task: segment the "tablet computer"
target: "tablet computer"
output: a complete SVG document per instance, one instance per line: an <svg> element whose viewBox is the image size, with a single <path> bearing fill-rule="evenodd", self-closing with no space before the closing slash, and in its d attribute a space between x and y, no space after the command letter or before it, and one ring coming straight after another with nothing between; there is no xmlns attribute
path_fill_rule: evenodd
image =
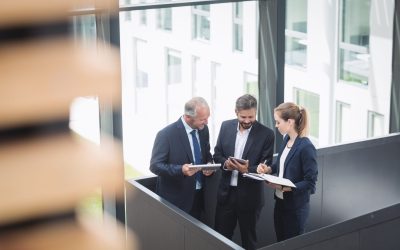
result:
<svg viewBox="0 0 400 250"><path fill-rule="evenodd" d="M219 163L215 163L211 164L211 163L209 164L204 164L190 165L189 168L192 169L209 170L216 170L220 168L221 166L221 164Z"/></svg>

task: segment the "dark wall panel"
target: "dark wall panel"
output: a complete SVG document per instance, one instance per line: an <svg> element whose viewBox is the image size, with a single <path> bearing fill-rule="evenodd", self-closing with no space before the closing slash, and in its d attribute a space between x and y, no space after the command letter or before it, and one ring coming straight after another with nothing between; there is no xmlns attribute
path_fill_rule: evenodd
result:
<svg viewBox="0 0 400 250"><path fill-rule="evenodd" d="M175 222L174 218L165 214L165 210L161 209L157 206L153 206L149 200L150 199L139 192L133 192L132 187L127 186L127 194L130 194L130 197L127 197L127 223L135 233L139 241L140 249L165 249L165 246L169 246L170 249L184 249L184 242L182 236L184 232L183 228ZM140 203L140 206L136 206L132 204L133 200L136 203ZM162 234L162 238L154 237ZM153 221L151 218L157 219Z"/></svg>
<svg viewBox="0 0 400 250"><path fill-rule="evenodd" d="M272 244L276 242L273 224L273 191L265 186L265 205L261 213L257 228L259 241L258 248L269 249L299 249L303 246L307 249L327 249L331 246L336 246L331 249L352 249L355 241L366 246L375 246L374 243L381 243L381 240L375 241L372 235L375 231L388 231L384 243L395 246L400 246L398 239L394 234L399 232L398 220L394 225L391 231L383 229L391 225L384 225L378 229L370 228L371 232L367 230L361 232L361 240L352 239L357 230L347 231L351 228L357 228L357 223L368 223L363 227L367 228L375 221L367 216L359 220L346 222L345 226L337 226L329 230L320 230L322 228L364 215L400 202L400 170L398 162L400 162L400 134L395 134L386 137L317 149L319 174L316 193L311 196L311 213L308 221L307 232L313 232L289 240L283 243ZM144 187L133 187L135 181L127 182L127 224L136 231L145 249L156 249L168 247L168 249L235 249L240 248L240 241L239 232L236 228L233 240L235 244L212 230L214 223L216 196L220 173L216 172L213 177L207 178L206 193L207 212L205 218L207 226L199 222L175 207ZM154 190L155 177L142 179L137 182ZM166 240L154 240L154 234ZM139 193L130 197L133 192Z"/></svg>
<svg viewBox="0 0 400 250"><path fill-rule="evenodd" d="M400 201L400 168L398 168L399 154L400 145L399 142L393 142L386 145L366 145L362 148L354 149L333 153L328 152L325 156L325 167L322 174L323 184L323 195L322 210L323 218L322 225L327 225L352 218L391 205Z"/></svg>
<svg viewBox="0 0 400 250"><path fill-rule="evenodd" d="M207 226L182 211L167 201L163 199L141 184L152 186L153 188L156 178L152 177L139 180L126 182L126 225L136 234L141 250L168 249L172 249L176 250L185 249L206 249L210 250L217 249L221 250L228 249L242 249L241 247L230 241Z"/></svg>
<svg viewBox="0 0 400 250"><path fill-rule="evenodd" d="M379 224L375 226L361 230L360 235L360 248L358 249L369 250L383 249L388 250L396 250L400 249L400 217L387 223Z"/></svg>
<svg viewBox="0 0 400 250"><path fill-rule="evenodd" d="M359 236L358 231L354 233L348 234L338 237L317 243L303 248L299 248L299 250L339 250L343 249L348 250L360 250L359 247Z"/></svg>

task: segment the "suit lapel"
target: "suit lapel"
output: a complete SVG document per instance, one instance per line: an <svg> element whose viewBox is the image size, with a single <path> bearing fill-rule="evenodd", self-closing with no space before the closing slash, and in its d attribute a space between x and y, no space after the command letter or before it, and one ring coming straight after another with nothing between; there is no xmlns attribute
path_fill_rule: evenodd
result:
<svg viewBox="0 0 400 250"><path fill-rule="evenodd" d="M238 121L234 119L230 125L230 129L227 130L228 144L229 146L227 151L229 155L230 156L234 156L235 150L235 145L237 133L237 129Z"/></svg>
<svg viewBox="0 0 400 250"><path fill-rule="evenodd" d="M243 159L247 159L247 155L255 139L257 132L258 124L259 123L255 122L252 127L251 129L245 145L245 147L243 151L242 157Z"/></svg>
<svg viewBox="0 0 400 250"><path fill-rule="evenodd" d="M301 142L301 140L298 136L295 140L294 145L293 143L292 147L287 156L284 164L285 170L285 172L288 165L288 163L294 155L295 153L298 149Z"/></svg>
<svg viewBox="0 0 400 250"><path fill-rule="evenodd" d="M179 139L184 147L184 149L185 151L192 163L194 163L194 161L190 144L185 128L180 118L177 122L178 133Z"/></svg>

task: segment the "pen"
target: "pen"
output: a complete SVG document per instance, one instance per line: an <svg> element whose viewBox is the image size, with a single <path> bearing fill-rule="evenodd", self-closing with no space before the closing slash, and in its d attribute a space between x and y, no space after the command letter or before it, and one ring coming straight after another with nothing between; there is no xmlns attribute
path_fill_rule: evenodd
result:
<svg viewBox="0 0 400 250"><path fill-rule="evenodd" d="M267 160L264 160L263 164L266 165ZM263 167L264 172L265 170L265 168Z"/></svg>

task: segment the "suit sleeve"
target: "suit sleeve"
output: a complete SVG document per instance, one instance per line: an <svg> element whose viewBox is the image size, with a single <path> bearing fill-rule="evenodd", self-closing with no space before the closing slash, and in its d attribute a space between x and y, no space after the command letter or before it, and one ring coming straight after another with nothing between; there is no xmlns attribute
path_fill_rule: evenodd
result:
<svg viewBox="0 0 400 250"><path fill-rule="evenodd" d="M249 166L249 172L253 173L257 173L257 168L259 163L262 162L267 161L266 163L268 166L271 165L273 157L274 143L275 138L274 134L270 129L266 130L267 134L264 141L259 162L255 162L254 164L256 165Z"/></svg>
<svg viewBox="0 0 400 250"><path fill-rule="evenodd" d="M301 155L302 167L302 171L304 174L303 180L299 182L295 183L296 187L296 190L301 191L303 191L310 190L311 194L315 193L316 185L317 178L318 174L316 151L315 147L311 144L309 144L302 150Z"/></svg>
<svg viewBox="0 0 400 250"><path fill-rule="evenodd" d="M222 163L221 167L222 169L223 165L227 159L225 156L225 155L222 148L222 142L224 127L224 123L222 123L218 137L216 145L214 148L214 154L213 156L215 163Z"/></svg>
<svg viewBox="0 0 400 250"><path fill-rule="evenodd" d="M182 165L168 164L169 160L170 149L170 145L168 136L167 132L163 130L158 133L155 139L153 147L150 165L150 171L159 176L180 177L184 176L182 172Z"/></svg>
<svg viewBox="0 0 400 250"><path fill-rule="evenodd" d="M205 143L206 144L205 146L206 152L205 156L206 154L206 158L204 162L205 163L209 163L213 161L213 159L210 149L211 151L211 148L209 138L209 132L208 127L207 127Z"/></svg>

